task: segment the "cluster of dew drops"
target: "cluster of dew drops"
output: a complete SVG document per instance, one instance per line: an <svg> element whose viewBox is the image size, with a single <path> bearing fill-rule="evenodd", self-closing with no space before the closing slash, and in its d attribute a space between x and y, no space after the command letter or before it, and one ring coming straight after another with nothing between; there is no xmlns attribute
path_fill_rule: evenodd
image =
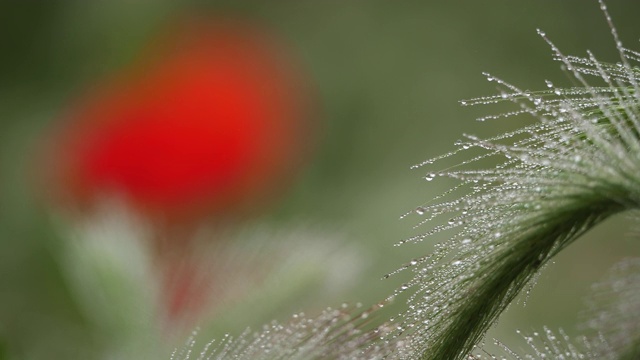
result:
<svg viewBox="0 0 640 360"><path fill-rule="evenodd" d="M538 29L539 34L552 50L554 58L582 86L562 89L546 79L543 91L523 90L490 74L485 74L488 81L497 84L501 90L499 94L462 101L463 106L489 105L511 101L518 109L495 115L484 116L477 120L484 121L530 115L537 120L534 124L484 140L470 134L464 134L464 139L456 142L454 150L414 165L412 169L421 169L475 148L481 151L445 170L428 172L423 178L428 182L440 177L458 180L458 184L402 217L414 214L422 218L415 228L436 222L427 232L398 241L395 246L423 241L445 231L454 231L449 240L435 244L433 253L412 260L382 278L388 278L407 269L413 269L414 277L399 287L390 299L412 288L416 290L409 298L409 310L400 318L399 332L415 326L427 329L434 323L447 317L449 305L465 297L464 288L457 285L475 274L481 265L504 248L510 229L516 229L519 221L537 216L564 199L595 185L611 182L611 165L623 161L628 155L628 148L640 147L636 134L640 133L640 121L633 113L640 104L640 74L629 62L640 62L640 53L623 47L602 0L601 6L623 62L611 64L601 62L589 51L586 57L566 56ZM498 165L489 169L468 169L474 164L488 158L499 158ZM586 77L595 77L605 86L591 86ZM604 120L611 122L611 134L602 131ZM622 108L623 115L607 109ZM580 136L585 136L594 141L584 141Z"/></svg>

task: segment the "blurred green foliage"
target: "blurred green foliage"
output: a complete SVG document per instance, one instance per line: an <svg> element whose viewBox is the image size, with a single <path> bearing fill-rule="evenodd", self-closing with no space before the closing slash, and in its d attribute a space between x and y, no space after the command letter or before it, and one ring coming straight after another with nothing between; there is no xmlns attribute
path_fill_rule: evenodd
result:
<svg viewBox="0 0 640 360"><path fill-rule="evenodd" d="M39 200L30 177L39 136L46 127L54 123L70 98L132 59L144 43L167 19L189 9L244 16L269 25L292 47L315 85L319 102L317 117L322 132L316 153L284 200L264 213L259 221L285 228L303 223L345 235L341 237L360 249L367 263L358 285L352 291L324 301L329 305L356 300L370 305L388 295L401 280L377 280L410 259L428 252L432 244L392 247L393 242L425 229L412 230L412 220L398 221L398 217L446 189L448 184L422 182L420 171L408 171L410 165L448 150L462 132L489 135L519 126L531 119L478 124L473 118L501 110L492 108L460 108L459 99L492 94L495 89L480 76L484 70L526 89L544 88L544 78L560 86L570 85L534 29L541 28L566 54L580 53L589 48L603 61L618 59L605 22L595 2L567 1L510 2L506 1L395 2L287 1L280 2L134 1L31 1L1 0L0 5L0 358L91 358L102 340L93 334L86 318L81 314L59 268L61 245L65 235L51 221L51 210ZM574 327L580 295L614 261L640 249L625 238L618 219L567 250L544 274L525 308L514 305L497 331L512 334L514 323L538 328L542 325ZM607 1L621 36L633 50L640 33L636 25L640 2ZM265 315L281 318L306 306L293 297L282 300L281 313Z"/></svg>

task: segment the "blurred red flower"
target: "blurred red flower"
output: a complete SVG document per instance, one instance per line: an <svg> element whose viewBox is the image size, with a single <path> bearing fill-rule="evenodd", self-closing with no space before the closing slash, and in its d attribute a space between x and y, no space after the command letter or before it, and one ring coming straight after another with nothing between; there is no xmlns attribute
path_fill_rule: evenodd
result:
<svg viewBox="0 0 640 360"><path fill-rule="evenodd" d="M191 255L202 250L192 246L193 230L210 218L221 220L239 216L259 208L287 184L307 151L310 138L308 88L299 70L280 44L263 29L244 22L221 19L202 19L178 22L151 44L142 58L107 81L96 84L72 104L47 141L45 185L53 190L54 198L81 212L111 195L121 199L143 219L154 224L151 247L161 290L162 317L168 319L170 329L180 322L188 323L216 300L209 291L217 281L218 274L205 272L201 263Z"/></svg>
<svg viewBox="0 0 640 360"><path fill-rule="evenodd" d="M54 148L48 159L53 169L55 187L64 199L83 208L106 196L116 195L149 220L176 223L198 221L209 215L217 216L246 211L273 195L292 174L308 142L306 85L293 63L280 46L261 29L239 22L209 19L207 23L200 21L184 22L154 44L143 60L105 84L98 85L73 106L54 139Z"/></svg>

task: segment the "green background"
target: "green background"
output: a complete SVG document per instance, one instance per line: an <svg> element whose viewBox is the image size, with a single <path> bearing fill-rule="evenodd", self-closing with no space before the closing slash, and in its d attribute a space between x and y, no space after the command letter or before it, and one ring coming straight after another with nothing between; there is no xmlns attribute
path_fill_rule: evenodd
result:
<svg viewBox="0 0 640 360"><path fill-rule="evenodd" d="M294 291L271 299L265 311L213 323L211 334L234 333L274 318L284 320L290 314L304 309L311 313L325 306L358 301L368 306L383 298L402 282L403 275L383 281L380 277L430 250L437 237L420 244L393 248L392 243L428 228L411 229L420 220L414 216L400 221L398 217L447 189L452 184L443 179L427 183L422 178L428 170L408 170L411 165L453 149L453 144L464 132L486 137L534 121L525 117L479 123L474 118L503 111L499 106L461 107L458 100L497 93L494 84L484 81L483 70L525 89L543 89L545 78L563 87L572 85L535 29L543 29L565 54L582 55L590 48L600 60L614 62L619 59L604 17L596 1L386 1L178 2L146 1L0 1L0 358L40 358L107 357L94 347L94 326L80 309L60 267L66 234L64 227L54 220L56 213L36 198L28 175L38 138L65 105L84 86L127 64L159 25L172 14L187 9L246 17L266 24L292 48L311 78L319 100L318 118L323 130L314 156L282 201L245 224L248 229L260 223L274 229L312 228L317 241L334 241L335 251L355 251L361 268L353 287L309 299ZM628 234L628 220L617 218L607 222L564 251L543 273L525 305L515 304L490 335L520 345L515 329L528 330L563 327L571 334L576 333L585 294L613 263L640 250L636 240ZM637 16L640 4L623 1L607 1L624 43L633 50L638 42Z"/></svg>

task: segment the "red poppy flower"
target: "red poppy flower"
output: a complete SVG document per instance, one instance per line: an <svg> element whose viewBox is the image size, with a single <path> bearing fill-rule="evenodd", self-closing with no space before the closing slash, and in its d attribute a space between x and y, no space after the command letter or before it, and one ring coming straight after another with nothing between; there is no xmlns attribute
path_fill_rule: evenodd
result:
<svg viewBox="0 0 640 360"><path fill-rule="evenodd" d="M117 195L149 219L173 222L189 222L210 214L219 215L250 208L276 191L300 159L307 141L305 84L280 47L260 29L234 22L209 20L208 24L192 22L173 28L171 35L157 42L145 59L107 83L97 86L73 107L55 139L55 143L50 162L55 169L57 187L66 199L77 205L88 205L105 196Z"/></svg>

